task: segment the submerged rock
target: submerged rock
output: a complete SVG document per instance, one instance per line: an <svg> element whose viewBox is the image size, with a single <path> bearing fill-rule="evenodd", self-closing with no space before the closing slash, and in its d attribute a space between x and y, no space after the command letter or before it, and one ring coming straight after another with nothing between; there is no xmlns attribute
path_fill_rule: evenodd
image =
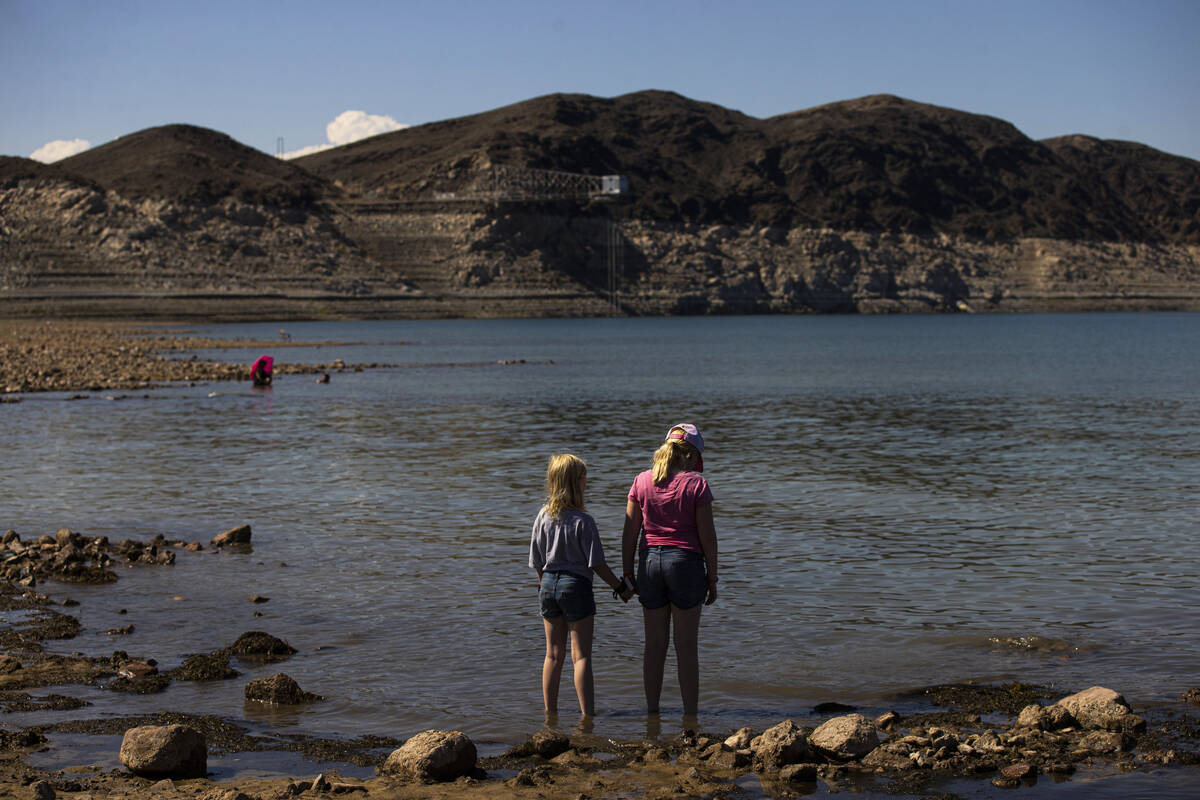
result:
<svg viewBox="0 0 1200 800"><path fill-rule="evenodd" d="M244 695L247 700L253 700L261 702L284 705L297 705L315 702L323 699L318 695L302 690L295 680L283 673L278 673L268 677L251 679L244 688Z"/></svg>
<svg viewBox="0 0 1200 800"><path fill-rule="evenodd" d="M242 634L228 650L232 654L242 659L269 662L283 660L296 653L296 649L292 647L285 641L261 631L251 631Z"/></svg>
<svg viewBox="0 0 1200 800"><path fill-rule="evenodd" d="M181 665L169 673L174 679L185 681L210 681L230 679L239 676L238 672L229 666L230 655L228 651L220 651L210 654L193 654L186 657Z"/></svg>

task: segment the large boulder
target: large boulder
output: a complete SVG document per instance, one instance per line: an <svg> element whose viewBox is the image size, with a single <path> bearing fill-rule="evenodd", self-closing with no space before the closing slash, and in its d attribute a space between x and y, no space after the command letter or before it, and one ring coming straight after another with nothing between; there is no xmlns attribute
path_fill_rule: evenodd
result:
<svg viewBox="0 0 1200 800"><path fill-rule="evenodd" d="M816 729L808 738L809 746L830 758L841 760L848 760L861 758L879 746L878 734L873 721L860 714L851 714L829 719Z"/></svg>
<svg viewBox="0 0 1200 800"><path fill-rule="evenodd" d="M203 777L207 770L207 750L205 738L201 733L185 725L169 725L165 726L144 726L129 729L125 732L119 754L120 761L132 772L143 777Z"/></svg>
<svg viewBox="0 0 1200 800"><path fill-rule="evenodd" d="M430 730L417 734L406 741L401 747L390 754L380 769L380 773L420 781L443 781L454 780L474 769L478 753L474 744L463 732Z"/></svg>
<svg viewBox="0 0 1200 800"><path fill-rule="evenodd" d="M805 760L809 753L806 730L798 726L791 720L786 720L766 730L752 741L750 746L753 751L753 762L756 770L778 770L785 766L799 763Z"/></svg>
<svg viewBox="0 0 1200 800"><path fill-rule="evenodd" d="M1096 686L1059 700L1055 705L1066 710L1084 729L1123 731L1137 731L1145 728L1145 720L1134 714L1122 695L1115 691L1104 687Z"/></svg>
<svg viewBox="0 0 1200 800"><path fill-rule="evenodd" d="M297 705L311 703L323 699L318 695L302 690L295 680L283 673L278 673L271 676L252 679L245 685L244 694L245 699L273 704L288 705Z"/></svg>

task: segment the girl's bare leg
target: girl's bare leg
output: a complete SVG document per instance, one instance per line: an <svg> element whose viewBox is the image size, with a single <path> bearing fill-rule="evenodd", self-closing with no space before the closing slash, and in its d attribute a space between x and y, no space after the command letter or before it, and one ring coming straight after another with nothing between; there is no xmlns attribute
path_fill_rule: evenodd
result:
<svg viewBox="0 0 1200 800"><path fill-rule="evenodd" d="M571 633L571 647L575 689L578 697L581 713L585 717L593 717L595 713L594 702L594 681L591 660L594 630L594 614L567 625Z"/></svg>
<svg viewBox="0 0 1200 800"><path fill-rule="evenodd" d="M647 609L643 607L645 638L643 665L644 687L648 712L657 713L659 709L666 655L670 637L671 605L657 609Z"/></svg>
<svg viewBox="0 0 1200 800"><path fill-rule="evenodd" d="M698 634L702 605L698 605L690 609L683 610L670 606L672 620L674 624L674 640L681 697L685 715L696 715L698 707L699 680L698 645Z"/></svg>
<svg viewBox="0 0 1200 800"><path fill-rule="evenodd" d="M567 624L564 617L560 616L553 619L543 618L546 640L546 651L542 673L542 688L546 715L556 714L561 675L566 655Z"/></svg>

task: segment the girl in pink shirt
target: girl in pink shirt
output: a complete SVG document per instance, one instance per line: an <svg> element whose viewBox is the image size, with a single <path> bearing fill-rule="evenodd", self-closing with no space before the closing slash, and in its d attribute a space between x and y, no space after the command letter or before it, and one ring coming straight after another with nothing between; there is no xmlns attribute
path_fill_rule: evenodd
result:
<svg viewBox="0 0 1200 800"><path fill-rule="evenodd" d="M717 600L717 543L712 512L713 495L702 475L704 441L695 425L684 423L670 427L665 441L654 454L652 469L637 475L629 492L622 541L623 576L634 574L634 553L638 555L636 586L644 616L645 641L643 675L648 710L654 714L659 708L667 648L673 626L680 689L685 716L697 713L699 688L698 631L702 607Z"/></svg>

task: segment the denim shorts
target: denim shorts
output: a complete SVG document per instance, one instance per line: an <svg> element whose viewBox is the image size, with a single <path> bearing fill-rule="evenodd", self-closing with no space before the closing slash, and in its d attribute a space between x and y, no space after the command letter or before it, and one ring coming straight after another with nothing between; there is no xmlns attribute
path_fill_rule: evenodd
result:
<svg viewBox="0 0 1200 800"><path fill-rule="evenodd" d="M704 556L697 551L671 546L647 546L640 551L637 578L639 600L644 607L651 610L661 608L669 604L681 610L693 608L703 602L707 596L707 572Z"/></svg>
<svg viewBox="0 0 1200 800"><path fill-rule="evenodd" d="M541 614L544 618L549 619L565 616L567 622L576 622L596 613L596 608L591 581L568 571L545 572L542 574L539 594Z"/></svg>

